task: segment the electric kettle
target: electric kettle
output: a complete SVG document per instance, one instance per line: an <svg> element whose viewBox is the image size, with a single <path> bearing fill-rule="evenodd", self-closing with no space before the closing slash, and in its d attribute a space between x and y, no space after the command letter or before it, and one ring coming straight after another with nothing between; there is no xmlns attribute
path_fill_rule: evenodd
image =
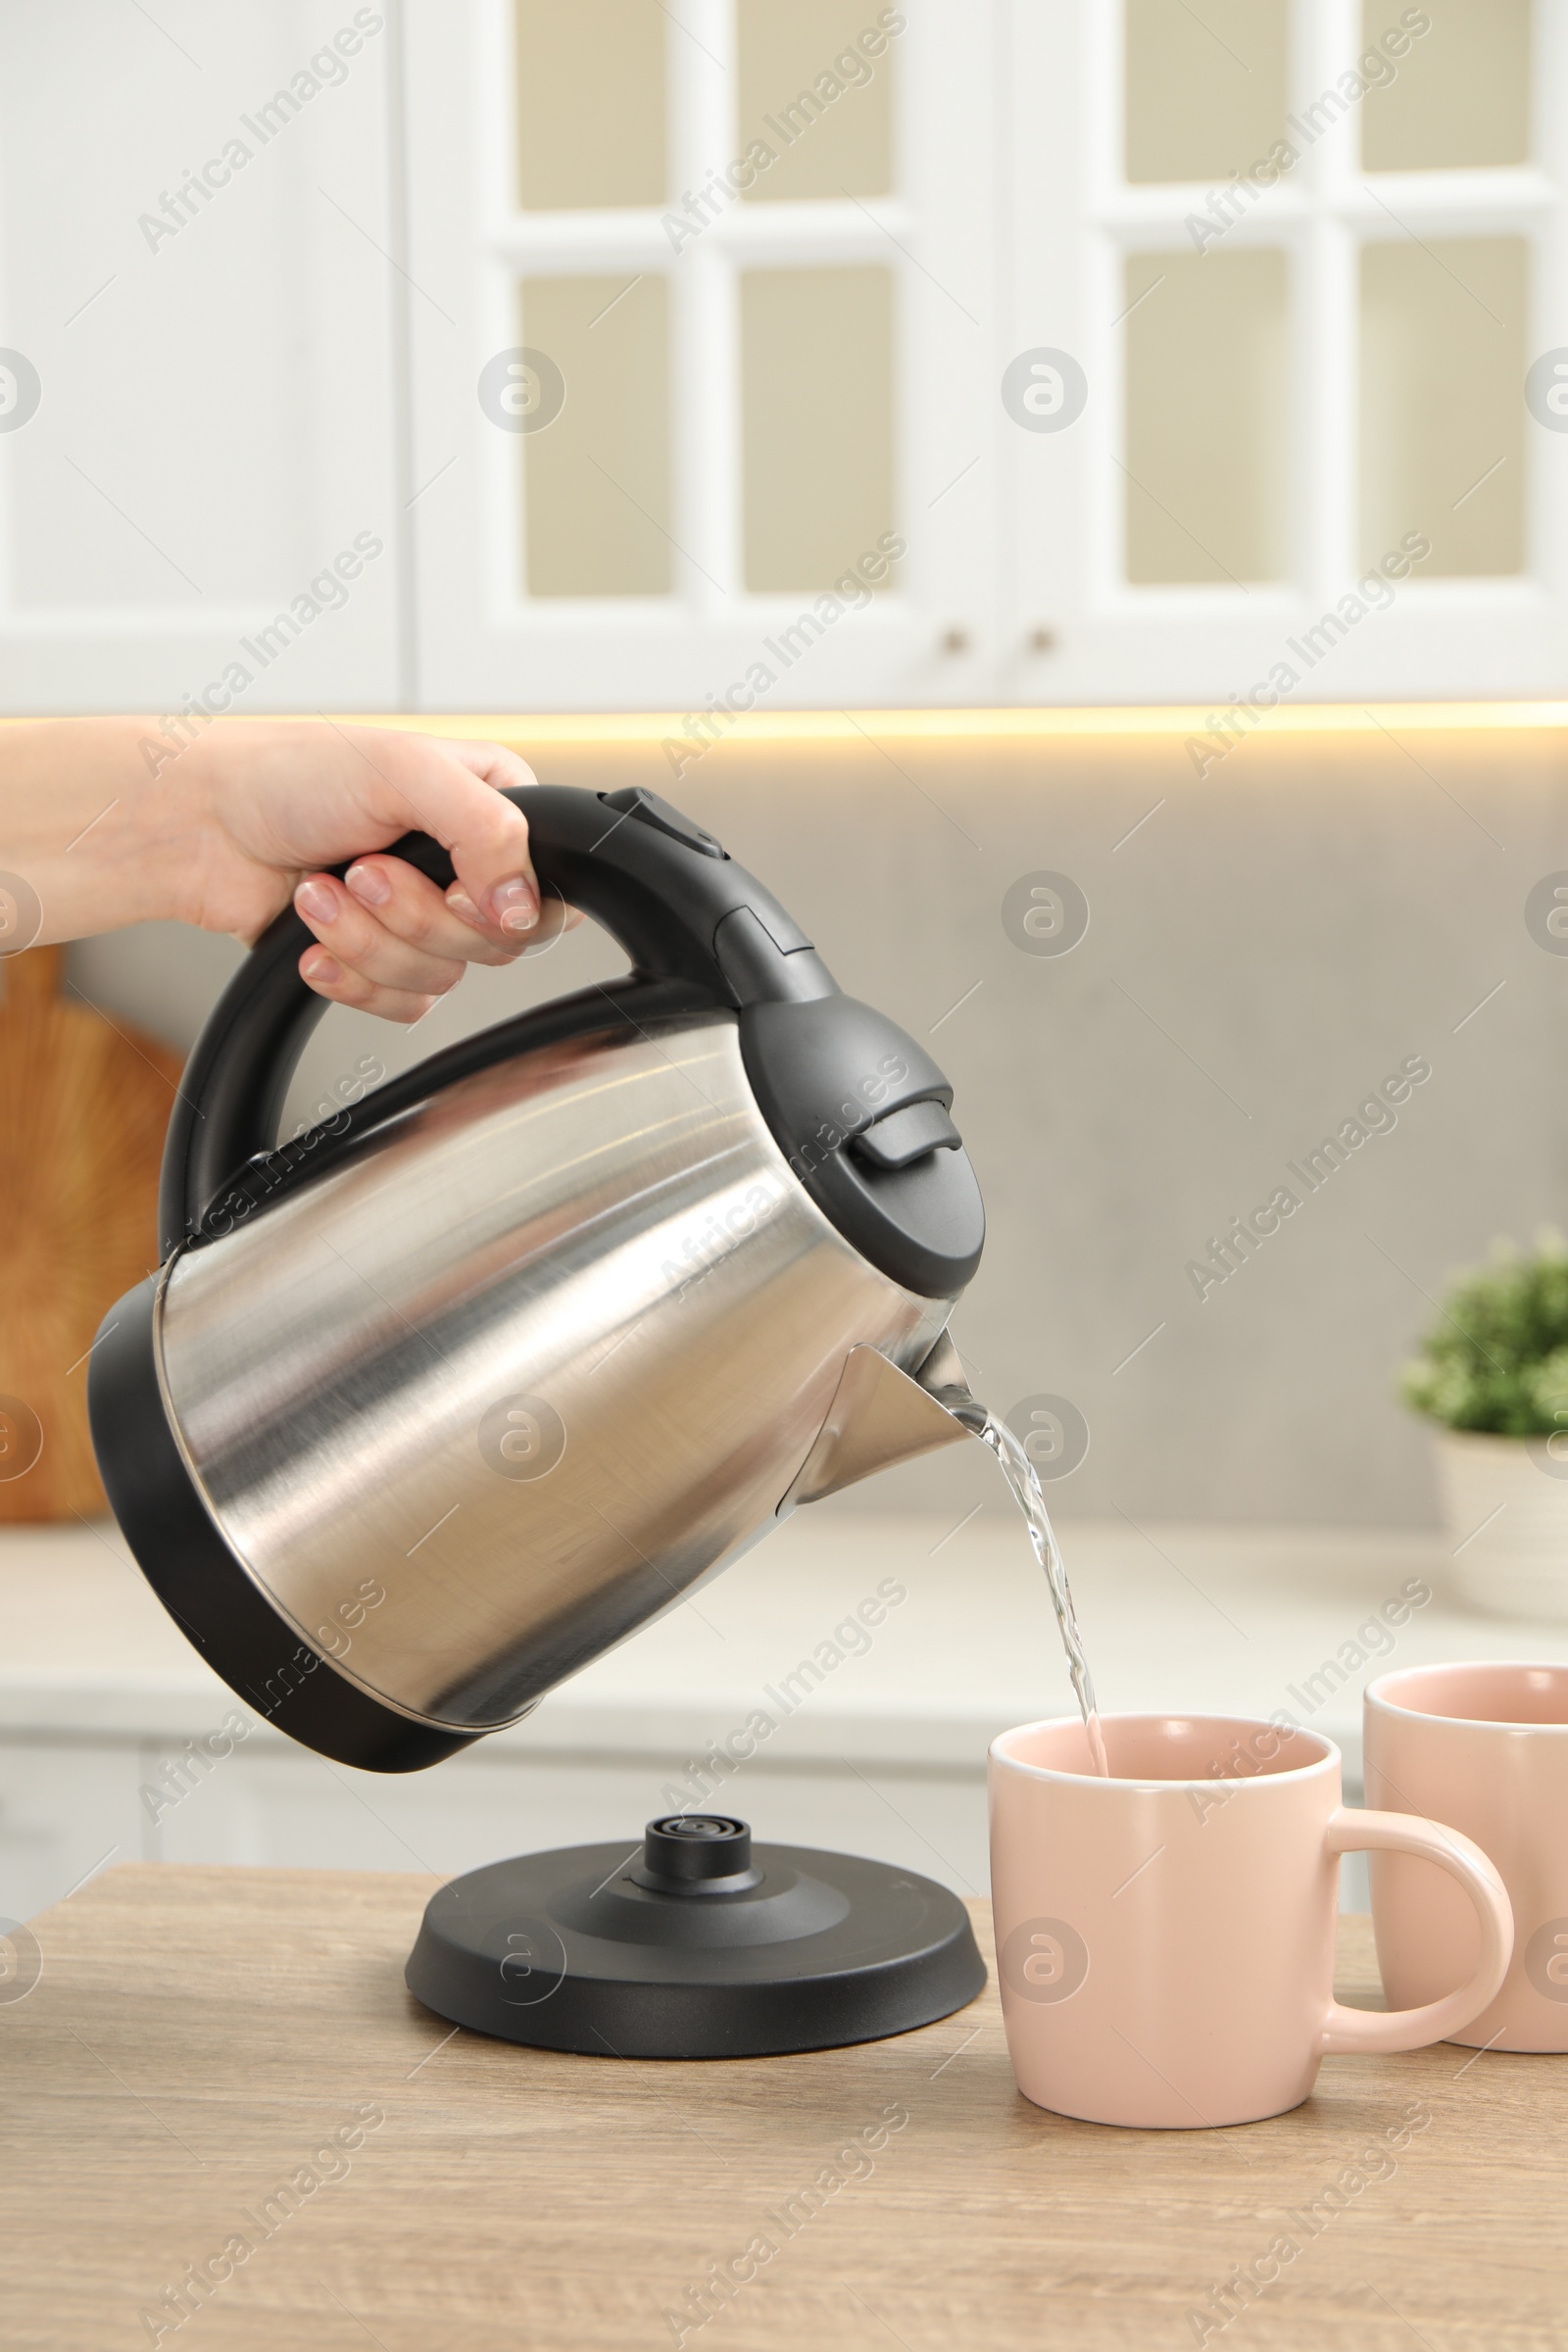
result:
<svg viewBox="0 0 1568 2352"><path fill-rule="evenodd" d="M525 1714L550 1688L680 1600L800 1504L971 1432L949 1405L970 1400L945 1325L982 1251L984 1210L941 1069L885 1016L841 993L810 941L716 840L651 791L518 790L540 883L604 922L632 959L626 979L564 997L462 1041L279 1147L276 1134L291 1071L323 1005L296 969L311 935L290 908L271 925L223 994L194 1049L171 1125L162 1179L162 1268L108 1312L91 1356L89 1404L100 1471L119 1523L163 1602L233 1690L299 1741L342 1762L393 1773L422 1767ZM445 887L453 866L437 843L411 833L393 851Z"/></svg>

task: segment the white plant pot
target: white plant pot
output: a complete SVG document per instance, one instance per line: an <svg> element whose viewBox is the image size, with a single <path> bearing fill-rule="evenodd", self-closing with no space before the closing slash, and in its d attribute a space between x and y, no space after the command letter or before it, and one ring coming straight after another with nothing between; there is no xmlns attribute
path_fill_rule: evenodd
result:
<svg viewBox="0 0 1568 2352"><path fill-rule="evenodd" d="M1439 1428L1435 1433L1440 1491L1453 1558L1450 1574L1455 1592L1471 1607L1497 1616L1568 1622L1568 1437L1523 1439Z"/></svg>

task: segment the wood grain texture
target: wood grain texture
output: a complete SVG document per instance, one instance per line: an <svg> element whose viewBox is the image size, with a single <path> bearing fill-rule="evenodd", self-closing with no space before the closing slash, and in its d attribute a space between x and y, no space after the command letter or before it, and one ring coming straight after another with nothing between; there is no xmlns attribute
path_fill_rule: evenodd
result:
<svg viewBox="0 0 1568 2352"><path fill-rule="evenodd" d="M127 1023L115 1023L61 993L63 949L37 948L0 963L0 1522L57 1520L106 1509L87 1430L85 1358L106 1309L157 1263L157 1184L165 1132L182 1067L181 1056Z"/></svg>
<svg viewBox="0 0 1568 2352"><path fill-rule="evenodd" d="M452 2033L406 1994L401 1968L433 1881L424 1878L135 1866L113 1870L33 1924L43 1972L25 1998L0 1999L5 2180L0 2303L10 2352L105 2352L154 2341L240 2352L309 2344L315 2352L635 2352L636 2347L987 2348L1135 2352L1196 2343L1215 2285L1291 2232L1300 2247L1267 2291L1205 2340L1252 2352L1517 2352L1568 2345L1568 2237L1561 2181L1568 2130L1568 2059L1481 2056L1448 2045L1399 2058L1330 2058L1312 2099L1290 2116L1232 2132L1137 2133L1070 2123L1028 2105L1012 2085L994 1987L955 2019L879 2044L796 2058L685 2065L570 2058ZM1384 2177L1330 2200L1315 2230L1295 2219L1408 2114L1426 2115ZM689 2289L762 2233L778 2250L705 2325L695 2325ZM264 2215L264 2201L368 2105L384 2117L356 2149L311 2168L338 2175ZM238 2233L255 2250L177 2326L160 2298ZM1368 1924L1344 1928L1342 1993L1374 1987ZM848 2177L792 2229L776 2217L828 2167ZM865 2170L839 2152L891 2115L904 2117ZM987 1907L972 1907L990 1960Z"/></svg>

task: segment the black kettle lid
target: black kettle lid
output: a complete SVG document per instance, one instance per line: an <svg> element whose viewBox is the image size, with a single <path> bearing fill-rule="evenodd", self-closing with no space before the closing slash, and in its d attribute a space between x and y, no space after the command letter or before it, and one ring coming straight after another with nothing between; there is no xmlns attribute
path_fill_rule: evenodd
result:
<svg viewBox="0 0 1568 2352"><path fill-rule="evenodd" d="M955 1090L933 1058L886 1014L838 992L807 1001L753 1004L741 1009L741 1042L746 1070L760 1109L795 1174L830 1221L880 1272L922 1297L955 1298L966 1287L978 1265L986 1234L981 1191L951 1112Z"/></svg>

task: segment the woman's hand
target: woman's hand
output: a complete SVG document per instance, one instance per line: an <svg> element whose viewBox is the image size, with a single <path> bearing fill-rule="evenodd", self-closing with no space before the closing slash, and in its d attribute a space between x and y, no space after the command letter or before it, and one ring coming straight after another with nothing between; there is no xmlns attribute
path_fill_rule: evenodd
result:
<svg viewBox="0 0 1568 2352"><path fill-rule="evenodd" d="M465 963L504 964L582 918L556 898L543 906L529 856L526 819L498 790L536 781L524 761L500 746L329 723L215 729L190 748L209 812L201 908L189 919L253 937L289 898L320 945L303 955L299 969L317 994L398 1021L416 1021L460 979ZM379 851L411 829L426 831L451 851L458 879L445 895L415 868ZM318 869L361 851L342 882Z"/></svg>
<svg viewBox="0 0 1568 2352"><path fill-rule="evenodd" d="M418 1019L471 962L504 964L582 918L554 896L543 906L529 856L527 820L498 789L534 782L528 766L506 748L331 721L220 721L184 734L150 720L89 718L0 731L0 864L23 880L42 910L36 938L71 939L148 919L177 919L252 942L291 900L318 941L301 958L301 974L318 995L406 1023ZM405 862L380 853L411 829L426 831L451 852L458 880L445 894ZM356 860L342 883L320 870L349 857Z"/></svg>

